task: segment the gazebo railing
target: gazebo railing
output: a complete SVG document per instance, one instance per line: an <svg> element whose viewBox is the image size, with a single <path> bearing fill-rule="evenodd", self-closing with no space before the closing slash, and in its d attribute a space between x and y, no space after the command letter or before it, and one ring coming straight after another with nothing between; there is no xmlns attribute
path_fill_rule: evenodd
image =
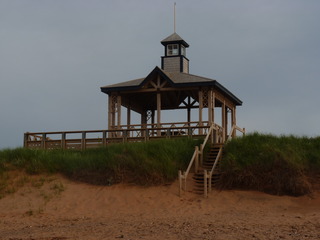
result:
<svg viewBox="0 0 320 240"><path fill-rule="evenodd" d="M28 132L24 134L24 147L28 148L53 149L83 149L101 147L112 143L131 142L139 142L162 138L194 137L206 136L209 129L208 125L205 121L201 127L197 121L192 123L163 123L159 127L153 124L122 126L118 129L104 130L74 131L44 132L34 132L32 133Z"/></svg>

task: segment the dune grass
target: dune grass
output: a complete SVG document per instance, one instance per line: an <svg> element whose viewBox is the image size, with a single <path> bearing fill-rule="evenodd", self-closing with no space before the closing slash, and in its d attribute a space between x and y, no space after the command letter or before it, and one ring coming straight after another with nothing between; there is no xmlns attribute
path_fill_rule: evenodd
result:
<svg viewBox="0 0 320 240"><path fill-rule="evenodd" d="M320 137L313 138L290 136L278 136L254 133L241 138L235 139L229 142L225 147L224 155L221 164L222 176L219 183L220 188L225 189L237 188L257 190L279 195L285 194L297 196L312 192L312 182L315 176L320 173Z"/></svg>
<svg viewBox="0 0 320 240"><path fill-rule="evenodd" d="M110 145L106 148L90 149L84 151L76 150L34 150L22 148L12 149L7 149L0 151L0 194L13 192L9 186L9 171L23 171L29 174L50 174L59 173L75 180L98 185L110 185L121 182L147 186L148 185L168 184L177 179L177 171L186 169L194 150L194 146L199 146L204 139L197 140L185 138L183 139L165 139L143 143L118 144ZM234 139L225 145L224 153L220 168L222 173L217 186L221 189L237 189L256 190L279 195L285 194L297 196L311 193L316 182L320 186L320 137L313 138L290 136L281 136L253 133L241 138Z"/></svg>
<svg viewBox="0 0 320 240"><path fill-rule="evenodd" d="M150 185L170 183L176 179L178 170L186 168L190 160L194 150L194 146L199 145L202 140L195 140L187 138L176 140L165 139L143 143L118 144L110 145L106 148L90 149L82 151L78 150L34 150L22 148L12 149L8 149L0 151L0 174L10 170L21 170L25 171L29 174L56 173L60 173L72 179L94 184L109 185L121 182L132 183L140 185Z"/></svg>

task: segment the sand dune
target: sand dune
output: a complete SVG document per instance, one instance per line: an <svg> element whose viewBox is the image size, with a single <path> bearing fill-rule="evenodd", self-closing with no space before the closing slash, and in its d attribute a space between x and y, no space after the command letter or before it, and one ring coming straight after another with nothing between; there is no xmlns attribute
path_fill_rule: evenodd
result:
<svg viewBox="0 0 320 240"><path fill-rule="evenodd" d="M145 188L136 186L118 185L108 187L104 186L94 186L81 183L76 183L56 175L54 180L46 182L40 186L26 185L13 194L6 196L0 200L0 239L53 239L168 239L310 239L320 239L320 193L316 192L313 196L296 197L280 196L273 196L257 192L243 191L214 191L207 199L189 192L185 193L182 197L178 197L178 188L177 183L167 186Z"/></svg>

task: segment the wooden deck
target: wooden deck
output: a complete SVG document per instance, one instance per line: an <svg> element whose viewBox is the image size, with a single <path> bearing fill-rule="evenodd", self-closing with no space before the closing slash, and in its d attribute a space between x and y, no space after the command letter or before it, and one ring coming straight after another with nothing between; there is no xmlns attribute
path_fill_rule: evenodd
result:
<svg viewBox="0 0 320 240"><path fill-rule="evenodd" d="M106 146L113 143L136 142L140 142L163 138L179 138L184 137L197 138L206 136L210 127L206 121L201 127L198 122L192 122L190 123L169 123L161 124L160 128L153 124L123 126L119 129L109 130L70 131L48 132L34 132L32 133L28 132L24 134L24 147L34 149L86 149ZM216 141L223 141L224 137L222 128L216 124L218 130L217 130L215 135Z"/></svg>

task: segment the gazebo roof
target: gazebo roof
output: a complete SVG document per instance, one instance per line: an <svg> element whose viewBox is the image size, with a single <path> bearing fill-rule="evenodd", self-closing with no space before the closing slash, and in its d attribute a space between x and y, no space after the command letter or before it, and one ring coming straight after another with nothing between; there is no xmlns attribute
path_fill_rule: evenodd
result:
<svg viewBox="0 0 320 240"><path fill-rule="evenodd" d="M242 101L233 94L219 83L215 80L195 75L179 72L166 72L159 68L160 67L155 67L149 74L147 77L133 80L111 85L101 87L101 91L107 94L111 94L113 92L128 92L136 90L142 89L145 84L159 76L167 82L170 87L177 90L192 87L202 87L209 86L213 87L217 89L230 100L236 104L234 105L242 105Z"/></svg>

